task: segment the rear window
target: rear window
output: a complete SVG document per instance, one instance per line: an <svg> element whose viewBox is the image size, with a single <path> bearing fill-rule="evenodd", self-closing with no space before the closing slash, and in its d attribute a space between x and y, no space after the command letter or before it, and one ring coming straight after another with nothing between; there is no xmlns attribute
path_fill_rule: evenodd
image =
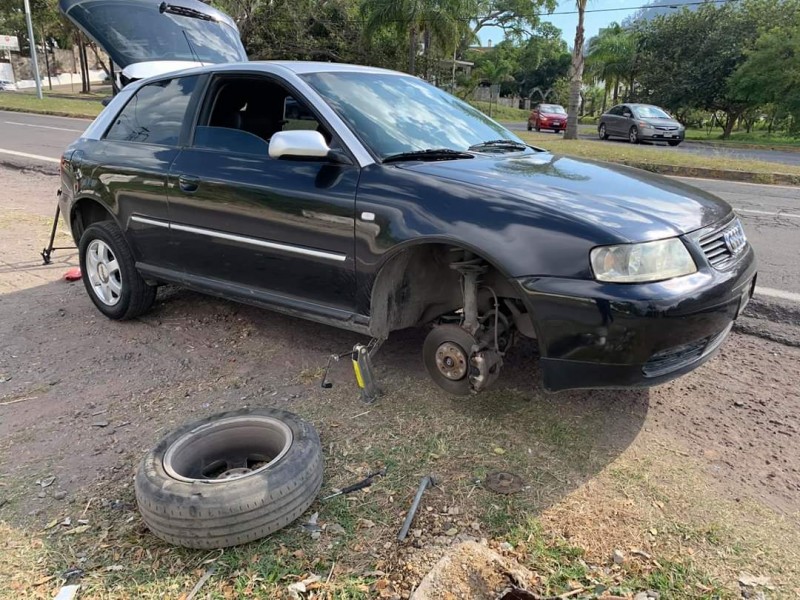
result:
<svg viewBox="0 0 800 600"><path fill-rule="evenodd" d="M188 105L198 80L198 76L190 76L161 81L146 85L139 89L115 119L107 133L105 139L113 141L122 141L164 145L177 145Z"/></svg>

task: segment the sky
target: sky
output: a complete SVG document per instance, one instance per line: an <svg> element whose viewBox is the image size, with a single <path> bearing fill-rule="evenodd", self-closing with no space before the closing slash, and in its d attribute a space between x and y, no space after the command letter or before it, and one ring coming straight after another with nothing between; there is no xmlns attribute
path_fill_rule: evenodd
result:
<svg viewBox="0 0 800 600"><path fill-rule="evenodd" d="M615 21L620 22L629 16L634 14L638 8L647 3L647 0L588 0L584 23L586 40L596 35L600 29ZM570 47L573 45L577 20L577 14L554 14L542 16L542 20L553 24L562 31L562 36ZM495 28L484 28L479 34L482 45L487 45L490 39L493 45L503 40L503 33L501 29ZM575 13L575 0L560 0L554 13L568 12ZM587 12L598 9L620 9L606 12Z"/></svg>

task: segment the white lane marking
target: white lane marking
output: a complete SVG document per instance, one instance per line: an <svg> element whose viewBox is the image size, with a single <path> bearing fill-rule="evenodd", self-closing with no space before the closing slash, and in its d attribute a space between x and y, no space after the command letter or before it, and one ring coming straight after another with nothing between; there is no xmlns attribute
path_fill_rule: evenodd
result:
<svg viewBox="0 0 800 600"><path fill-rule="evenodd" d="M33 154L0 148L0 154L6 154L14 156L36 160L45 161L53 163L60 164L60 159Z"/></svg>
<svg viewBox="0 0 800 600"><path fill-rule="evenodd" d="M755 290L755 294L758 295L782 299L800 303L800 293L795 293L782 290L760 287L762 286L757 286Z"/></svg>
<svg viewBox="0 0 800 600"><path fill-rule="evenodd" d="M771 216L785 217L796 218L800 218L800 214L787 213L779 212L771 212L752 209L747 209L735 208L735 212L740 213L748 213L760 215Z"/></svg>
<svg viewBox="0 0 800 600"><path fill-rule="evenodd" d="M67 128L36 124L28 123L24 123L9 121L4 121L5 124L9 124L18 126L22 126L40 128L63 131L83 133L84 130L82 130Z"/></svg>

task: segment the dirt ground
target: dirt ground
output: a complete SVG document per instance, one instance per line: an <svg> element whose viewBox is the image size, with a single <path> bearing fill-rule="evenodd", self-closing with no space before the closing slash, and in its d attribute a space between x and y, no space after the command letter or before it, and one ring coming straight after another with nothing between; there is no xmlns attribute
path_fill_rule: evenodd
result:
<svg viewBox="0 0 800 600"><path fill-rule="evenodd" d="M735 575L741 565L764 568L777 586L769 597L792 597L800 588L793 546L800 524L800 349L735 332L715 360L676 382L645 391L574 392L548 396L539 390L534 345L523 345L512 355L496 388L479 397L454 400L439 392L427 379L419 355L424 331L401 332L388 341L375 361L386 395L374 406L361 405L345 364L334 365L332 390L320 389L321 373L329 354L347 351L360 337L350 333L173 288L161 288L155 309L135 322L109 322L95 310L80 283L66 283L61 276L78 262L73 251L57 251L53 265L44 267L38 255L47 238L58 182L56 177L0 168L0 523L27 539L66 514L77 515L90 502L131 501L132 474L142 454L170 428L203 415L248 405L279 406L306 416L318 427L326 450L326 489L353 481L365 469L380 462L390 466L378 518L354 517L353 536L339 562L351 570L403 568L410 574L397 592L409 591L432 563L413 559L416 542L398 552L389 546L420 476L433 469L447 482L431 494L432 514L422 516L423 538L441 543L454 530L484 538L511 531L537 516L547 531L582 547L599 562L616 546L658 549L662 537L648 520L670 513L670 522L716 523L739 547L769 555L766 561L737 552L709 559L709 569L727 590L736 589ZM493 496L479 485L487 471L512 470L528 482L523 500ZM53 564L69 565L76 557L60 556ZM5 557L10 573L16 573L13 558ZM109 588L97 597L119 597ZM667 501L651 491L667 489ZM410 446L415 457L400 456ZM59 242L71 243L62 231Z"/></svg>

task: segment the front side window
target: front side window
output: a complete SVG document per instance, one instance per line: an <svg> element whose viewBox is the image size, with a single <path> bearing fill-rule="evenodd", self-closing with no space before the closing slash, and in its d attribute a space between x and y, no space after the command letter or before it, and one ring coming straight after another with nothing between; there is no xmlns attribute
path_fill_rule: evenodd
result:
<svg viewBox="0 0 800 600"><path fill-rule="evenodd" d="M189 102L198 80L198 76L190 76L161 81L146 85L138 90L116 118L107 133L105 139L113 141L122 141L164 145L177 145Z"/></svg>
<svg viewBox="0 0 800 600"><path fill-rule="evenodd" d="M393 74L354 72L319 72L302 76L340 116L370 149L382 159L396 154L421 150L446 148L461 151L488 141L503 140L524 145L520 139L503 127L469 105L439 89L413 77Z"/></svg>
<svg viewBox="0 0 800 600"><path fill-rule="evenodd" d="M331 143L331 135L302 100L294 98L284 86L270 78L252 77L223 77L216 81L207 100L207 109L200 112L207 115L207 119L201 121L195 132L194 145L205 149L267 156L269 140L278 132L298 129L318 131Z"/></svg>

